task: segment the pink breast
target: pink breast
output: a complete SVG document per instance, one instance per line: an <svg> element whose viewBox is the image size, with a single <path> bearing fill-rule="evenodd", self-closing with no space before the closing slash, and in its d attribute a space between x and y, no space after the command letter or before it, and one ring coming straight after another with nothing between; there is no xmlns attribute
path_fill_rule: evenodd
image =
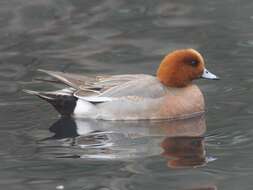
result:
<svg viewBox="0 0 253 190"><path fill-rule="evenodd" d="M170 89L164 100L164 104L162 104L159 115L160 114L162 117L166 116L170 118L190 117L195 114L202 112L204 112L205 107L204 98L202 93L199 88L195 85L190 85L190 86L177 90Z"/></svg>

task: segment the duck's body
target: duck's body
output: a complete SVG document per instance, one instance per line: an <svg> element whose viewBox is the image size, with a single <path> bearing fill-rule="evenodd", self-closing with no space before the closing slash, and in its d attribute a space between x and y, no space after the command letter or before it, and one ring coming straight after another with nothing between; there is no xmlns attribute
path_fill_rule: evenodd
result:
<svg viewBox="0 0 253 190"><path fill-rule="evenodd" d="M37 95L51 103L63 115L72 115L73 117L112 120L129 120L152 119L179 119L193 116L204 112L204 98L199 88L190 81L194 79L192 73L188 79L185 75L186 69L182 72L183 76L182 79L175 74L173 75L172 79L163 78L166 74L161 66L166 61L166 57L158 71L157 76L145 75L146 74L126 75L100 76L90 77L64 73L40 70L56 78L63 83L68 85L70 88L52 92L44 92L26 91L26 92ZM204 75L204 67L199 68L200 72L196 72L196 78ZM194 71L198 68L194 66ZM204 60L201 56L199 59Z"/></svg>
<svg viewBox="0 0 253 190"><path fill-rule="evenodd" d="M84 97L77 95L78 99L73 114L76 117L81 117L101 119L112 120L126 120L149 119L170 119L188 117L194 114L199 113L204 111L204 102L202 93L196 85L191 85L181 89L164 86L156 77L148 75L134 75L128 77L136 77L136 78L118 85L109 89L97 97ZM101 103L96 104L97 101Z"/></svg>

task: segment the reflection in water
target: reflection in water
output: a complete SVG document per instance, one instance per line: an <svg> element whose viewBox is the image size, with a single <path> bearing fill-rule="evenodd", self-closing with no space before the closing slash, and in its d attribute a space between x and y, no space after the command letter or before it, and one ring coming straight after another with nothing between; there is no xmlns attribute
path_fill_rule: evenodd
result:
<svg viewBox="0 0 253 190"><path fill-rule="evenodd" d="M203 135L206 129L205 120L203 115L191 119L175 121L133 121L129 122L111 121L88 120L84 120L68 118L62 118L55 123L50 128L50 132L56 133L51 137L44 140L54 139L57 140L61 139L62 146L72 147L71 150L63 150L66 152L61 154L60 158L76 158L104 160L129 160L160 155L168 160L168 167L177 168L203 166L206 162L206 158L204 140Z"/></svg>
<svg viewBox="0 0 253 190"><path fill-rule="evenodd" d="M168 165L168 167L178 168L179 167L192 167L201 166L205 164L206 162L205 153L204 138L202 137L178 137L172 138L174 137L168 137L170 138L165 138L161 145L161 146L164 150L165 151L161 154L164 156L168 158L169 158Z"/></svg>
<svg viewBox="0 0 253 190"><path fill-rule="evenodd" d="M211 190L214 183L222 190L241 189L252 189L253 170L252 165L253 132L252 125L253 106L252 102L253 86L252 70L253 50L253 0L240 1L232 0L197 1L189 0L174 1L158 0L133 1L113 0L86 1L79 0L2 0L0 4L0 106L1 140L0 159L0 184L3 189L52 189L61 184L66 189L112 189L165 190L169 189L184 190ZM167 136L177 136L167 122L159 122L160 124L145 122L129 124L103 124L91 123L91 127L78 127L74 121L72 127L66 119L52 127L55 136L38 144L33 143L49 135L45 127L55 119L55 112L33 97L25 96L20 90L24 88L23 84L36 86L46 90L46 86L39 83L33 84L25 82L34 78L35 70L43 69L90 74L97 73L113 74L128 73L153 73L161 57L170 50L189 47L198 49L205 55L207 64L222 76L222 80L215 84L202 81L197 82L206 94L208 114L208 137L202 141L208 149L208 154L215 155L219 160L207 166L194 169L183 169L169 170L164 167L166 157L160 156L169 149L163 150L160 146ZM142 158L149 155L158 156L129 162L91 161L84 159L55 159L55 157L71 155L117 155L130 152ZM179 136L192 136L187 134L193 127L182 127L176 130ZM132 164L132 170L124 169ZM171 156L168 160L179 160ZM96 143L100 146L90 146ZM100 133L100 139L96 136Z"/></svg>
<svg viewBox="0 0 253 190"><path fill-rule="evenodd" d="M213 186L196 187L188 189L182 189L185 190L217 190L217 187L212 185Z"/></svg>

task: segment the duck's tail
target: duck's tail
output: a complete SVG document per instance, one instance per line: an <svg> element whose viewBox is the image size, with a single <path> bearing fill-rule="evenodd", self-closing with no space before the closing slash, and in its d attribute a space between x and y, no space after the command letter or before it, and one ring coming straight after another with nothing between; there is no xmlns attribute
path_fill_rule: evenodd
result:
<svg viewBox="0 0 253 190"><path fill-rule="evenodd" d="M68 116L72 114L75 108L77 99L73 94L80 86L85 84L86 82L92 80L88 77L79 75L60 72L51 71L39 69L38 71L45 73L52 77L51 79L35 79L44 82L54 83L58 83L67 85L68 87L64 89L55 91L43 91L23 90L23 91L29 94L35 95L45 100L54 106L54 107L60 114L64 116Z"/></svg>
<svg viewBox="0 0 253 190"><path fill-rule="evenodd" d="M56 110L63 116L70 116L73 112L75 108L76 104L77 98L73 96L73 90L70 88L66 89L63 89L63 90L48 92L40 91L26 90L22 90L25 92L29 94L35 95L48 102L52 105L53 105Z"/></svg>

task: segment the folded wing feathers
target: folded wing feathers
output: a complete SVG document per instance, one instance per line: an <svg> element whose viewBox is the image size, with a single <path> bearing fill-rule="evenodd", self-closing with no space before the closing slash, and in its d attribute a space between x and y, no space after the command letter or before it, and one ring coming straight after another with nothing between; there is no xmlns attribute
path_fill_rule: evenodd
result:
<svg viewBox="0 0 253 190"><path fill-rule="evenodd" d="M86 101L95 102L99 102L110 101L115 98L127 96L139 96L156 97L160 96L163 91L157 82L156 78L149 75L142 74L138 74L130 75L132 74L120 75L115 75L109 76L109 75L90 77L74 74L58 72L43 70L38 70L45 73L57 79L63 83L75 89L73 96L81 99L85 99ZM150 93L151 86L158 89L154 92L152 91L151 96ZM141 86L137 85L142 82ZM131 91L128 90L131 89Z"/></svg>
<svg viewBox="0 0 253 190"><path fill-rule="evenodd" d="M47 74L57 79L61 82L71 87L73 90L72 92L75 97L91 102L96 103L110 101L114 98L108 97L104 97L103 94L105 92L112 89L117 86L122 85L130 81L138 78L140 76L136 75L116 75L110 76L108 75L92 77L88 77L75 74L71 74L67 73L51 71L40 69L39 70L39 71ZM26 92L32 94L36 95L43 96L43 94L33 91L26 90ZM62 93L62 90L58 92ZM54 93L57 92L56 90Z"/></svg>

